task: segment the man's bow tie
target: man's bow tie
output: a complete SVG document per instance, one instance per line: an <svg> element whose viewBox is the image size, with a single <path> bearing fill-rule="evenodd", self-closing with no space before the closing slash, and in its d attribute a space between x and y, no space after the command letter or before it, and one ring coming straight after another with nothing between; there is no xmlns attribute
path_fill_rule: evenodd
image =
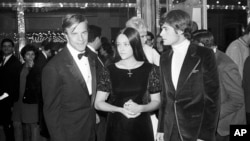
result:
<svg viewBox="0 0 250 141"><path fill-rule="evenodd" d="M81 59L83 57L81 56L89 57L87 55L89 54L85 51L84 53L79 53L78 55L78 59Z"/></svg>

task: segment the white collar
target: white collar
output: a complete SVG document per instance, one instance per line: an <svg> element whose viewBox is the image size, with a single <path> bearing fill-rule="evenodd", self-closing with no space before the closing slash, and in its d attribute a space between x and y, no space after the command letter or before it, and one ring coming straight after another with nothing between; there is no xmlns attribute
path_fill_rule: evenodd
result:
<svg viewBox="0 0 250 141"><path fill-rule="evenodd" d="M42 50L42 54L44 55L46 59L48 58L47 53L46 55L45 51Z"/></svg>
<svg viewBox="0 0 250 141"><path fill-rule="evenodd" d="M74 58L77 58L79 53L84 53L82 52L81 52L75 49L68 43L67 42L67 47ZM83 57L85 57L84 55Z"/></svg>
<svg viewBox="0 0 250 141"><path fill-rule="evenodd" d="M97 54L99 53L89 44L86 46L92 51Z"/></svg>
<svg viewBox="0 0 250 141"><path fill-rule="evenodd" d="M172 48L174 52L179 52L186 53L188 48L190 44L190 41L186 39L184 41L176 45L172 45Z"/></svg>

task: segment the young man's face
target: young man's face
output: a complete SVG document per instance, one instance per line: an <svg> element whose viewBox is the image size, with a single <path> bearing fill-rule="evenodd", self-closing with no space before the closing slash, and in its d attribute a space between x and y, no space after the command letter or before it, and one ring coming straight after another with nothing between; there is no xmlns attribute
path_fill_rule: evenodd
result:
<svg viewBox="0 0 250 141"><path fill-rule="evenodd" d="M72 25L71 27L67 28L66 27L66 32L65 36L67 40L68 43L75 49L81 52L82 51L84 51L88 42L88 33L87 22L80 22L82 23L77 23Z"/></svg>
<svg viewBox="0 0 250 141"><path fill-rule="evenodd" d="M4 56L7 56L13 53L14 51L14 47L13 47L11 42L6 41L6 42L3 43L2 48L2 49Z"/></svg>
<svg viewBox="0 0 250 141"><path fill-rule="evenodd" d="M183 32L177 30L177 31L171 26L167 23L164 23L162 26L162 30L160 34L160 36L161 36L163 40L163 44L166 45L173 45L178 44L178 43L180 39L180 37Z"/></svg>

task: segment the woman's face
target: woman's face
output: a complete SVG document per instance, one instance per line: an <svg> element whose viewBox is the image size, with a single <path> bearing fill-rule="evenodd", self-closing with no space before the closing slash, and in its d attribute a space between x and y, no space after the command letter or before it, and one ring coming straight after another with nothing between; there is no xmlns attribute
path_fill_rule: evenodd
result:
<svg viewBox="0 0 250 141"><path fill-rule="evenodd" d="M35 57L35 55L34 51L27 51L25 54L24 58L25 62L30 62L34 61Z"/></svg>
<svg viewBox="0 0 250 141"><path fill-rule="evenodd" d="M121 35L118 35L116 42L117 46L117 50L121 58L121 59L125 60L123 59L127 59L133 56L133 52L132 48L128 39L124 34L119 34Z"/></svg>

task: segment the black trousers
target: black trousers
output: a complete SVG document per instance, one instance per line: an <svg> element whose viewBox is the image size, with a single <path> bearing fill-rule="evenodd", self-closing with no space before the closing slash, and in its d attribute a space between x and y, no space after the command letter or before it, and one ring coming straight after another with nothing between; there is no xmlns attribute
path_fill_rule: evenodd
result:
<svg viewBox="0 0 250 141"><path fill-rule="evenodd" d="M246 113L246 121L249 126L250 124L250 113Z"/></svg>
<svg viewBox="0 0 250 141"><path fill-rule="evenodd" d="M6 139L6 141L15 141L14 138L14 129L12 123L13 122L7 122L5 123L0 124L3 126L3 127Z"/></svg>
<svg viewBox="0 0 250 141"><path fill-rule="evenodd" d="M216 141L229 141L229 135L225 136L220 136L217 132L216 137Z"/></svg>

